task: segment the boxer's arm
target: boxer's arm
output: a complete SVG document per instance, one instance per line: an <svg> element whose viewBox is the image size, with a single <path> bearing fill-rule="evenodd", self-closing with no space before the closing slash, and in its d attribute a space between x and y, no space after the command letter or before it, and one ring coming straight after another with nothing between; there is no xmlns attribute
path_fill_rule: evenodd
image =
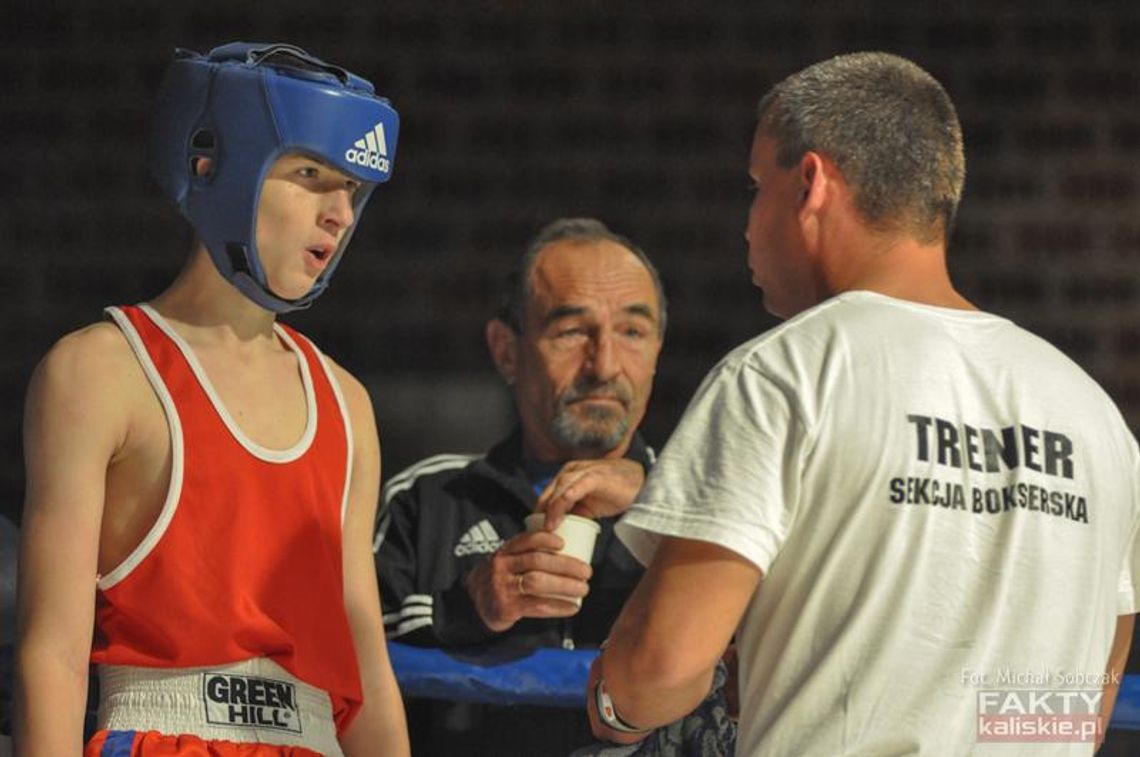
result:
<svg viewBox="0 0 1140 757"><path fill-rule="evenodd" d="M716 663L728 645L762 577L758 567L732 551L707 542L666 537L658 549L648 569L613 626L607 647L600 658L599 671L620 717L629 724L646 729L664 725L690 712L709 692ZM594 690L587 692L591 721L598 737L626 741L597 721Z"/></svg>
<svg viewBox="0 0 1140 757"><path fill-rule="evenodd" d="M400 756L410 754L407 726L401 697L388 655L372 551L372 533L379 493L380 467L379 445L372 406L364 386L341 369L335 368L353 426L354 455L343 534L343 552L345 605L357 655L364 697L363 708L341 737L342 747L350 757L377 754Z"/></svg>
<svg viewBox="0 0 1140 757"><path fill-rule="evenodd" d="M120 335L105 324L66 337L49 352L32 376L25 407L24 436L26 483L18 578L14 726L16 755L67 755L81 753L93 624L99 545L107 470L126 437L129 417L128 404L122 393L122 362L127 348Z"/></svg>

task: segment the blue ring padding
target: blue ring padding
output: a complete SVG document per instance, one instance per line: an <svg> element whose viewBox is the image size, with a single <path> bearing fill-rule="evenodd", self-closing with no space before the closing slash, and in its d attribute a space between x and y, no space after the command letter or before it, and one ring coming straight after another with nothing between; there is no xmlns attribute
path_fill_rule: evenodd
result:
<svg viewBox="0 0 1140 757"><path fill-rule="evenodd" d="M1109 727L1127 730L1140 730L1140 675L1124 675Z"/></svg>
<svg viewBox="0 0 1140 757"><path fill-rule="evenodd" d="M109 731L102 748L100 752L100 757L130 757L136 732L135 730L125 731Z"/></svg>
<svg viewBox="0 0 1140 757"><path fill-rule="evenodd" d="M544 705L577 708L584 707L585 686L590 665L599 652L595 649L581 650L566 650L555 648L541 648L524 657L499 664L491 664L462 660L439 649L420 648L389 641L388 649L394 671L401 689L406 696L507 705L514 704ZM468 660L478 659L478 653L463 655Z"/></svg>
<svg viewBox="0 0 1140 757"><path fill-rule="evenodd" d="M544 705L577 708L585 706L585 689L589 668L598 653L596 649L582 650L540 649L524 657L503 663L478 662L479 652L463 653L463 659L439 649L420 648L389 641L388 650L400 688L406 696L504 705L519 704ZM1140 675L1126 675L1123 680L1109 728L1140 731Z"/></svg>

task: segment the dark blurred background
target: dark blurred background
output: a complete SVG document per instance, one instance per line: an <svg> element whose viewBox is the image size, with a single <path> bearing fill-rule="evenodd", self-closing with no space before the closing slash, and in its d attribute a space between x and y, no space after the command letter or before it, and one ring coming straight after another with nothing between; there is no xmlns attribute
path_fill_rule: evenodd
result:
<svg viewBox="0 0 1140 757"><path fill-rule="evenodd" d="M746 163L756 101L768 85L810 62L844 51L881 49L908 55L940 78L958 105L966 136L969 178L950 257L954 277L967 296L1056 342L1104 384L1134 425L1139 423L1140 228L1140 5L1125 1L810 2L739 0L735 2L438 2L52 2L4 3L0 33L0 157L3 167L0 229L8 263L0 274L0 393L4 396L0 477L2 512L17 519L22 489L20 422L24 387L38 357L62 334L99 318L101 306L152 297L175 275L190 244L189 229L158 193L143 163L149 104L174 46L203 50L232 39L290 41L373 79L404 119L394 178L376 192L330 291L309 312L287 317L373 390L388 474L429 452L479 450L500 432L509 404L483 346L482 327L506 268L535 229L559 215L596 215L644 246L663 272L671 303L670 326L646 428L652 443L662 444L702 375L731 346L772 325L749 281L742 234L749 195Z"/></svg>
<svg viewBox="0 0 1140 757"><path fill-rule="evenodd" d="M749 282L742 235L749 198L746 161L756 100L770 84L808 63L842 52L877 48L909 56L940 79L958 106L966 136L968 181L950 257L953 276L968 298L1054 341L1104 385L1135 429L1140 422L1140 278L1140 5L1130 0L772 1L686 2L416 0L228 2L2 2L0 30L0 238L7 262L0 276L1 513L17 521L22 493L20 425L24 388L37 359L60 335L99 318L102 306L152 297L175 275L190 244L190 231L158 193L143 164L149 104L174 46L204 50L230 40L289 41L372 79L402 114L402 128L393 181L376 192L333 285L311 311L287 317L371 388L380 424L387 474L435 451L480 451L503 430L510 405L483 347L482 330L507 267L536 228L561 215L595 215L641 244L660 266L671 301L669 332L645 429L652 444L662 445L700 378L729 347L773 325Z"/></svg>

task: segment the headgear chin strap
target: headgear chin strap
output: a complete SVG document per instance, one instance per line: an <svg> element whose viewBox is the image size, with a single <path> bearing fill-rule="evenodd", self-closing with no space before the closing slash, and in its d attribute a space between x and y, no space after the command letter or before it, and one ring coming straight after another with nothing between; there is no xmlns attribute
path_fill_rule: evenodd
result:
<svg viewBox="0 0 1140 757"><path fill-rule="evenodd" d="M307 307L326 288L375 185L391 177L400 119L387 100L376 95L372 83L288 44L236 42L216 48L205 56L179 48L167 71L157 99L149 156L150 168L164 192L173 199L201 239L222 276L259 305L279 313ZM257 251L256 224L259 198L265 175L280 156L293 151L319 159L362 183L354 198L355 224L346 230L335 253L308 293L297 299L284 299L271 291ZM195 169L199 160L211 159L211 169L202 176Z"/></svg>

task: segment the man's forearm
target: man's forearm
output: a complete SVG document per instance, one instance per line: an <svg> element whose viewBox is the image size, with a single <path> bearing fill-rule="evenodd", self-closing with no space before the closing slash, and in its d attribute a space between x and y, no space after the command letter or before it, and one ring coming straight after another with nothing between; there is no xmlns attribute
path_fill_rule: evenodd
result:
<svg viewBox="0 0 1140 757"><path fill-rule="evenodd" d="M602 674L614 705L623 720L642 729L656 728L672 722L691 712L707 695L712 685L715 666L681 677L664 674L670 666L648 658L617 639L612 642L602 656Z"/></svg>
<svg viewBox="0 0 1140 757"><path fill-rule="evenodd" d="M699 655L694 655L647 628L650 611L650 584L643 581L636 589L615 623L601 656L601 673L616 709L626 723L644 729L659 727L682 717L699 704L710 688L715 667L715 657L710 665L704 666Z"/></svg>
<svg viewBox="0 0 1140 757"><path fill-rule="evenodd" d="M669 538L665 540L613 626L606 650L602 653L601 670L617 711L627 723L642 728L662 726L692 711L710 691L717 662L728 645L746 605L760 583L761 572L755 565L719 546L703 542ZM692 611L697 605L703 609L699 614Z"/></svg>

